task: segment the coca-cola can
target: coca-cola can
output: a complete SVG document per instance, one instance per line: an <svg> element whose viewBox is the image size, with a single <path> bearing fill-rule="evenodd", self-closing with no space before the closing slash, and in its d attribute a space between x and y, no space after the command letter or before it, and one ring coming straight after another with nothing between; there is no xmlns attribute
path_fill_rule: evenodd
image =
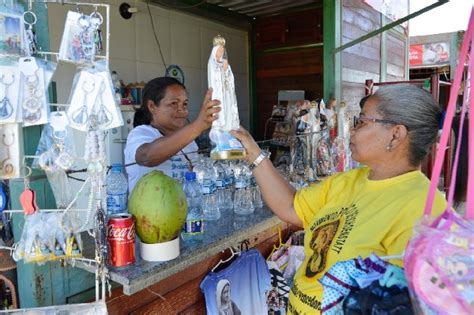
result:
<svg viewBox="0 0 474 315"><path fill-rule="evenodd" d="M136 262L135 251L135 224L132 215L124 213L120 214L109 215L107 227L107 236L109 247L109 264L114 267L124 267L132 264Z"/></svg>

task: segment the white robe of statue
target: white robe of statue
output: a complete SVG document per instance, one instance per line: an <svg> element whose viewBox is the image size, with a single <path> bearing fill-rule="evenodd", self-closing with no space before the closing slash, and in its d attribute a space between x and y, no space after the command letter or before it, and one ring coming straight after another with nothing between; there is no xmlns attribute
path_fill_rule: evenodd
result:
<svg viewBox="0 0 474 315"><path fill-rule="evenodd" d="M220 100L222 109L219 113L219 118L212 123L212 131L218 130L227 131L239 129L240 124L235 90L234 77L230 66L228 63L225 52L225 46L217 45L213 47L208 63L208 86L213 88L212 99Z"/></svg>

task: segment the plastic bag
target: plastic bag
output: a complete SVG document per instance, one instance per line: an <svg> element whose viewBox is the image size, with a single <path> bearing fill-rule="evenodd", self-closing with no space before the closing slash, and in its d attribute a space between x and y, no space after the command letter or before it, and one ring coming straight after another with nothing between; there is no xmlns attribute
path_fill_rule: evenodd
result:
<svg viewBox="0 0 474 315"><path fill-rule="evenodd" d="M473 7L468 27L464 36L454 80L451 89L442 132L433 169L428 196L424 211L424 217L415 225L414 236L408 243L404 260L407 278L411 289L411 293L417 313L426 314L474 314L474 172L473 160L469 160L467 181L466 212L463 218L452 210L460 148L463 132L458 132L457 146L452 169L452 175L447 200L447 209L432 222L430 218L443 163L454 116L465 63L469 62L468 73L464 93L464 99L460 117L460 126L459 130L463 130L465 117L469 106L469 131L474 127L473 97L472 88L474 81L474 61L468 58L469 46L473 55L472 45L474 38L474 9ZM468 151L471 157L474 153L474 134L469 132Z"/></svg>
<svg viewBox="0 0 474 315"><path fill-rule="evenodd" d="M0 7L0 28L2 31L2 36L0 40L0 54L4 55L21 56L30 55L29 46L26 38L26 34L24 26L24 20L22 12L24 10L19 6L6 6L4 5Z"/></svg>
<svg viewBox="0 0 474 315"><path fill-rule="evenodd" d="M414 236L407 247L405 257L406 274L411 285L414 304L418 305L418 312L426 314L474 314L474 233L474 224L460 217L452 211L448 210L432 224L425 219L416 224ZM448 230L442 227L447 221L451 226Z"/></svg>
<svg viewBox="0 0 474 315"><path fill-rule="evenodd" d="M123 125L123 118L120 110L116 103L115 95L112 80L109 72L104 63L98 62L94 69L85 69L78 72L75 76L71 92L69 104L71 104L67 111L67 115L71 127L80 131L97 130L105 130L115 128Z"/></svg>
<svg viewBox="0 0 474 315"><path fill-rule="evenodd" d="M49 213L35 212L34 214L26 216L24 225L20 241L16 246L13 257L17 261L22 259L27 263L36 263L41 264L49 261L66 258L82 257L82 241L79 233L73 232L71 226L66 220L62 220L62 214L58 213Z"/></svg>
<svg viewBox="0 0 474 315"><path fill-rule="evenodd" d="M61 111L56 111L51 114L51 122L43 130L36 152L36 156L40 158L35 158L32 165L34 167L39 167L46 171L55 171L59 169L67 170L73 167L75 162L75 149L73 140L73 131L68 126L68 120L65 112Z"/></svg>
<svg viewBox="0 0 474 315"><path fill-rule="evenodd" d="M79 13L80 12L69 11L67 15L63 34L59 51L58 59L64 61L82 65L90 65L95 61L96 46L94 40L96 31L97 31L103 20L101 16L97 12L93 12L90 16Z"/></svg>
<svg viewBox="0 0 474 315"><path fill-rule="evenodd" d="M49 106L47 94L47 85L45 81L46 75L43 67L39 64L37 59L30 57L19 58L19 67L21 75L20 93L21 117L18 121L23 121L23 127L42 124L49 122Z"/></svg>

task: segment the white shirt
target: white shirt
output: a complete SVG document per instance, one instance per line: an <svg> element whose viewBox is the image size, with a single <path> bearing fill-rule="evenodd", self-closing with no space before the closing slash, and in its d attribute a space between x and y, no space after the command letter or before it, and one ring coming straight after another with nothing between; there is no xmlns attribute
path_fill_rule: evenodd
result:
<svg viewBox="0 0 474 315"><path fill-rule="evenodd" d="M198 147L194 141L193 141L174 156L157 166L153 167L148 167L136 164L126 167L128 178L129 196L138 180L144 175L154 170L160 170L168 176L181 181L184 177L185 172L188 171L188 163L183 153L187 153L188 158L193 161L197 160L198 154L197 156ZM135 163L136 152L141 145L152 142L157 139L163 136L158 130L150 125L140 125L131 130L128 136L124 152L125 160L125 164Z"/></svg>

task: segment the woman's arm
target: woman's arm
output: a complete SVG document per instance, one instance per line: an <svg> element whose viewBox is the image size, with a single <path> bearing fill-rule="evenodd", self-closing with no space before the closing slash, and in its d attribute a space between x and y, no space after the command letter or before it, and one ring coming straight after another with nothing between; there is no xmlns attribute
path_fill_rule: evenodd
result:
<svg viewBox="0 0 474 315"><path fill-rule="evenodd" d="M212 89L208 89L204 99L203 104L197 118L191 123L185 126L181 129L170 135L166 135L152 142L141 145L136 152L135 159L138 164L144 166L151 167L159 165L173 156L185 147L200 135L204 131L210 128L212 124L212 122L218 118L218 112L221 110L219 106L220 102L216 100L211 100L212 93Z"/></svg>
<svg viewBox="0 0 474 315"><path fill-rule="evenodd" d="M254 169L253 173L260 188L263 197L266 203L275 214L282 220L301 227L303 226L302 220L298 217L294 208L293 202L296 191L282 176L269 159L264 159L258 167ZM258 145L251 136L245 129L241 128L238 130L230 132L240 141L247 151L247 160L249 163L253 163L261 151Z"/></svg>

